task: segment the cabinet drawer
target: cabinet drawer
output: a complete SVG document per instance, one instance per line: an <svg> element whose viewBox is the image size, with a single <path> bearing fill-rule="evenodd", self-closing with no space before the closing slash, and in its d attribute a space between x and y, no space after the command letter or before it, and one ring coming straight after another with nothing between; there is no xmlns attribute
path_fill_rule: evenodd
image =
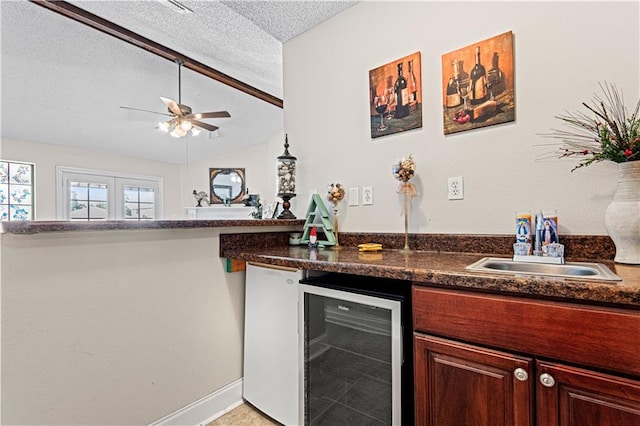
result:
<svg viewBox="0 0 640 426"><path fill-rule="evenodd" d="M414 330L505 349L587 365L640 376L640 353L638 346L640 339L640 312L575 304L534 300L503 296L431 288L413 285L413 320Z"/></svg>

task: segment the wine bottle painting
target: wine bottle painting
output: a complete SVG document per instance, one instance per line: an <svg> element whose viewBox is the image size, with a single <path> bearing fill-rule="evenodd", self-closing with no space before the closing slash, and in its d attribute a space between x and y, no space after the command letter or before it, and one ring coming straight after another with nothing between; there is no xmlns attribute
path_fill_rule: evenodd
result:
<svg viewBox="0 0 640 426"><path fill-rule="evenodd" d="M369 95L371 132L372 139L378 137L422 127L422 101L420 52L417 52L369 71L370 91Z"/></svg>
<svg viewBox="0 0 640 426"><path fill-rule="evenodd" d="M444 135L511 121L515 120L514 68L513 57L513 35L510 31L442 55L442 98Z"/></svg>

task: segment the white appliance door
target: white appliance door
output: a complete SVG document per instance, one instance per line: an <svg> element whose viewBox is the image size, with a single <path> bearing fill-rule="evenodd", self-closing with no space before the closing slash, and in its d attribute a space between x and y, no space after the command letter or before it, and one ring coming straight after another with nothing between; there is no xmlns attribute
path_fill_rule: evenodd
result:
<svg viewBox="0 0 640 426"><path fill-rule="evenodd" d="M303 275L301 270L248 263L246 271L244 358L244 379L243 398L277 421L286 425L297 425L299 420L298 399L298 284Z"/></svg>

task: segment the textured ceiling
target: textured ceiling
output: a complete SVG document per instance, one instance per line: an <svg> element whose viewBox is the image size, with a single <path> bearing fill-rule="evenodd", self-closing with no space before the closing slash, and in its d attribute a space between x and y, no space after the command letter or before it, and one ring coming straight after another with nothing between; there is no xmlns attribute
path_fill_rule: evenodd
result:
<svg viewBox="0 0 640 426"><path fill-rule="evenodd" d="M265 1L222 1L222 3L248 19L256 25L283 43L291 39L359 2L360 1L326 1L269 1L265 8Z"/></svg>
<svg viewBox="0 0 640 426"><path fill-rule="evenodd" d="M219 132L189 138L187 151L184 137L177 140L155 129L159 116L118 108L124 106L160 112L166 111L159 96L178 99L177 66L171 62L29 2L0 1L1 33L2 137L36 141L175 163L184 163L188 158L205 157L263 142L282 130L282 109L186 69L182 73L182 101L192 107L195 112L228 110L232 118L206 120L220 128ZM158 1L70 1L74 5L119 25L272 95L282 98L282 42L298 35L358 2L311 1L181 1L195 13L180 14Z"/></svg>

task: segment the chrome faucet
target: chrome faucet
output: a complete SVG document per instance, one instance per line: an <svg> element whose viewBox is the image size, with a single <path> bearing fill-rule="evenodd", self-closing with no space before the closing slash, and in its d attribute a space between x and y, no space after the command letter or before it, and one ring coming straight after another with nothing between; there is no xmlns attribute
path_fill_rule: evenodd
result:
<svg viewBox="0 0 640 426"><path fill-rule="evenodd" d="M537 213L535 217L535 226L534 243L534 247L533 256L543 256L542 247L542 237L544 229L544 219L542 213Z"/></svg>

